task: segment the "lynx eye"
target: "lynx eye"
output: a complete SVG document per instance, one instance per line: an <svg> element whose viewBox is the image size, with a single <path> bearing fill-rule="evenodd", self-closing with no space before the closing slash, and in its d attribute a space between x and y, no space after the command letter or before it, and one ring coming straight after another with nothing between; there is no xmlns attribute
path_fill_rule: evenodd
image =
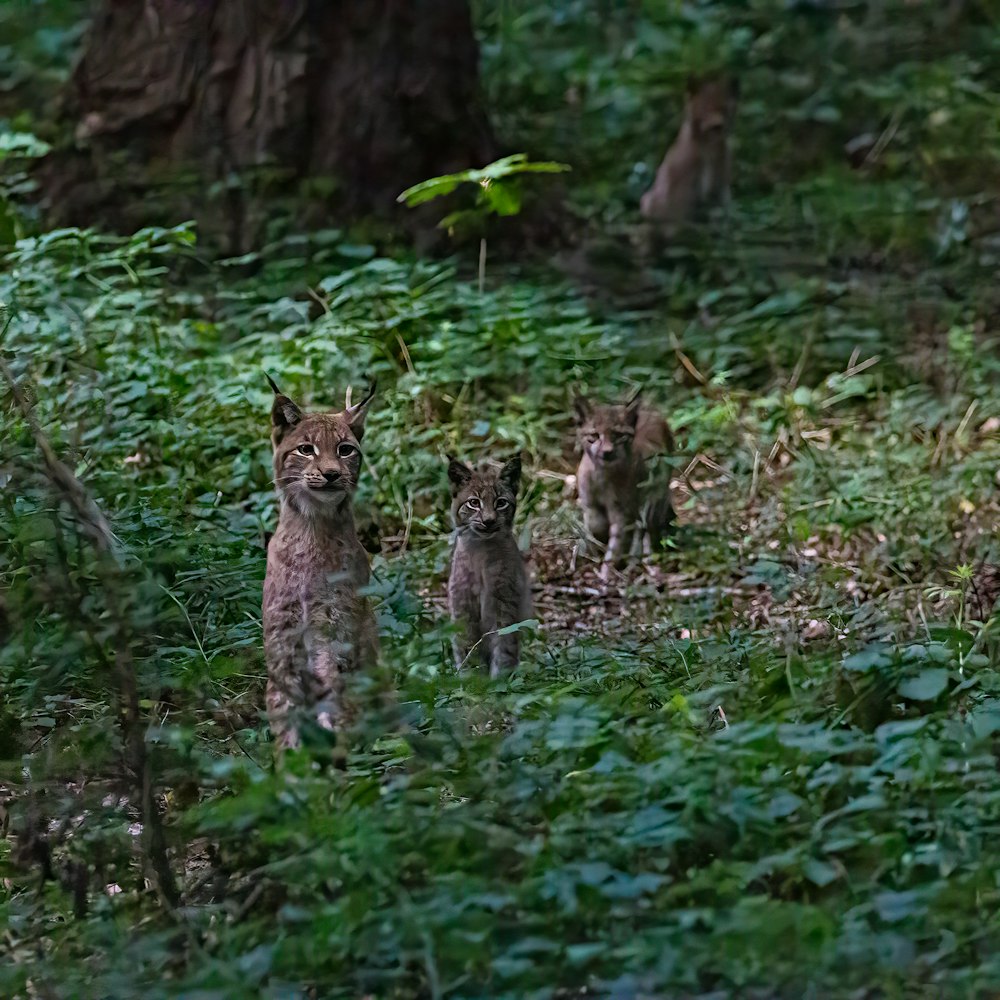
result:
<svg viewBox="0 0 1000 1000"><path fill-rule="evenodd" d="M495 503L495 509L500 510L505 509L510 506L509 501L503 498L499 498Z"/></svg>
<svg viewBox="0 0 1000 1000"><path fill-rule="evenodd" d="M296 448L297 453L305 457L313 457L318 453L316 447L310 443L303 443Z"/></svg>
<svg viewBox="0 0 1000 1000"><path fill-rule="evenodd" d="M338 445L337 452L338 456L342 458L347 458L358 453L359 449L355 446L347 442L343 442Z"/></svg>
<svg viewBox="0 0 1000 1000"><path fill-rule="evenodd" d="M594 434L586 434L585 437L585 441L589 444L595 443L598 439L598 435Z"/></svg>
<svg viewBox="0 0 1000 1000"><path fill-rule="evenodd" d="M470 497L466 502L467 506L474 510L477 510L481 508L481 501L476 497Z"/></svg>

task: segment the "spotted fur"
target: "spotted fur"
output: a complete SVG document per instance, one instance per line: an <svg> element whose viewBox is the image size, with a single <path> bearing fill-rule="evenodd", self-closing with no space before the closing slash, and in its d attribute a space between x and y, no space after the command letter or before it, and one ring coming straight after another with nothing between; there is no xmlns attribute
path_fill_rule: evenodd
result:
<svg viewBox="0 0 1000 1000"><path fill-rule="evenodd" d="M515 457L499 470L484 467L472 468L455 459L450 460L448 471L451 488L455 539L448 585L449 610L460 631L452 643L456 667L461 668L474 652L489 669L491 676L496 677L518 666L521 642L517 633L496 636L495 631L531 617L531 598L524 562L513 533L521 466L520 457Z"/></svg>
<svg viewBox="0 0 1000 1000"><path fill-rule="evenodd" d="M656 223L668 235L682 224L690 221L704 208L717 204L727 206L730 198L732 155L730 137L738 90L735 80L723 78L689 81L683 121L679 132L657 171L653 184L641 199L640 210L643 217Z"/></svg>
<svg viewBox="0 0 1000 1000"><path fill-rule="evenodd" d="M674 515L669 488L670 470L665 457L673 450L673 440L667 423L659 414L642 406L637 394L630 402L620 405L595 406L579 395L574 400L578 439L583 453L577 471L578 498L588 536L605 549L601 575L607 580L611 566L619 566L639 548L645 556L657 551Z"/></svg>
<svg viewBox="0 0 1000 1000"><path fill-rule="evenodd" d="M374 664L379 651L374 615L361 590L369 583L369 560L357 537L351 503L361 468L361 444L366 413L374 391L374 384L364 400L339 412L306 414L268 379L275 394L272 410L272 436L274 475L280 506L278 527L269 544L263 600L264 645L268 671L266 702L271 730L279 750L300 746L303 722L334 730L345 722L344 675Z"/></svg>

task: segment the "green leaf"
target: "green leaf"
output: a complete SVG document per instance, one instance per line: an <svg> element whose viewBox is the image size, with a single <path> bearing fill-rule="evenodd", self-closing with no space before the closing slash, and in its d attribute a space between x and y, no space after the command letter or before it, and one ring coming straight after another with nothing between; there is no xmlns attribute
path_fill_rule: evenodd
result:
<svg viewBox="0 0 1000 1000"><path fill-rule="evenodd" d="M875 732L877 742L881 747L893 742L907 739L927 727L927 718L915 718L913 719L900 719L884 723L877 728Z"/></svg>
<svg viewBox="0 0 1000 1000"><path fill-rule="evenodd" d="M486 215L482 209L478 208L471 209L460 209L450 213L443 217L438 224L438 228L446 230L458 230L462 232L473 232L483 229Z"/></svg>
<svg viewBox="0 0 1000 1000"><path fill-rule="evenodd" d="M566 947L565 954L567 961L572 965L581 965L608 950L609 945L605 942L587 942L576 944L572 944Z"/></svg>
<svg viewBox="0 0 1000 1000"><path fill-rule="evenodd" d="M838 871L836 867L828 862L809 857L803 864L803 873L809 881L821 888L835 881L838 877Z"/></svg>
<svg viewBox="0 0 1000 1000"><path fill-rule="evenodd" d="M495 181L486 185L482 189L482 196L492 210L501 216L509 216L517 214L520 210L521 204L520 193L513 184L505 184Z"/></svg>
<svg viewBox="0 0 1000 1000"><path fill-rule="evenodd" d="M51 149L50 145L32 134L21 132L0 132L0 161L11 156L18 156L36 158L46 155Z"/></svg>
<svg viewBox="0 0 1000 1000"><path fill-rule="evenodd" d="M925 701L933 700L945 690L948 684L949 671L943 668L929 668L914 676L903 679L898 686L898 692L901 696L910 700Z"/></svg>
<svg viewBox="0 0 1000 1000"><path fill-rule="evenodd" d="M891 662L888 653L888 647L880 643L875 643L856 653L845 658L842 665L844 670L863 673L878 668L886 666Z"/></svg>
<svg viewBox="0 0 1000 1000"><path fill-rule="evenodd" d="M768 815L772 818L784 818L796 813L804 804L803 798L789 791L779 791L770 801L767 808Z"/></svg>
<svg viewBox="0 0 1000 1000"><path fill-rule="evenodd" d="M975 638L971 633L965 630L949 626L930 626L928 631L932 639L948 644L962 653L968 652L974 644Z"/></svg>
<svg viewBox="0 0 1000 1000"><path fill-rule="evenodd" d="M512 634L524 630L536 630L540 622L536 619L527 619L501 628L496 630L496 635L503 635Z"/></svg>
<svg viewBox="0 0 1000 1000"><path fill-rule="evenodd" d="M555 173L571 169L568 165L549 161L531 162L527 160L527 154L517 153L497 160L480 170L472 169L428 179L406 189L397 197L397 201L413 207L452 193L460 185L466 183L478 185L485 188L506 177L526 173Z"/></svg>
<svg viewBox="0 0 1000 1000"><path fill-rule="evenodd" d="M981 739L985 739L1000 729L1000 701L993 699L988 699L974 709L970 714L970 720L976 736Z"/></svg>
<svg viewBox="0 0 1000 1000"><path fill-rule="evenodd" d="M889 923L896 923L910 916L925 912L926 908L923 899L923 894L915 889L906 891L888 891L880 893L876 896L874 902L876 911L882 920Z"/></svg>
<svg viewBox="0 0 1000 1000"><path fill-rule="evenodd" d="M411 208L451 193L462 183L472 178L461 174L454 174L429 179L412 186L401 193L397 198L397 202L404 202Z"/></svg>

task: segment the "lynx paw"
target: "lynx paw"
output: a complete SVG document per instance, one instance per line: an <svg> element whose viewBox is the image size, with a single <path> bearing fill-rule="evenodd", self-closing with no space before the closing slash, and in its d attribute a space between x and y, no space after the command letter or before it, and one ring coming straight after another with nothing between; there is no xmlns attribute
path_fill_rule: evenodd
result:
<svg viewBox="0 0 1000 1000"><path fill-rule="evenodd" d="M610 584L613 576L617 575L613 563L609 560L605 560L601 565L598 574L598 578L605 588Z"/></svg>

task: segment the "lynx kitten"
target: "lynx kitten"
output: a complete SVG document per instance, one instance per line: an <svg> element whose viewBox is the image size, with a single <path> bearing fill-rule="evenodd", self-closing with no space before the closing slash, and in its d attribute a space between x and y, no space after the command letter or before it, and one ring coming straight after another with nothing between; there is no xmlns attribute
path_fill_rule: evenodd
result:
<svg viewBox="0 0 1000 1000"><path fill-rule="evenodd" d="M463 631L453 642L455 664L460 668L475 650L494 678L517 666L521 643L517 633L495 635L497 630L529 618L531 614L531 597L523 558L512 533L521 468L521 458L515 457L498 472L484 467L473 469L454 459L450 460L448 472L453 500L452 511L456 532L448 588L449 608L453 619Z"/></svg>
<svg viewBox="0 0 1000 1000"><path fill-rule="evenodd" d="M641 542L642 553L647 556L657 549L674 515L669 488L670 471L664 458L673 448L672 436L665 420L658 413L642 408L638 394L625 405L595 406L581 396L575 396L574 405L579 438L583 453L576 473L579 501L588 534L606 547L600 578L607 581L612 566L621 564Z"/></svg>
<svg viewBox="0 0 1000 1000"><path fill-rule="evenodd" d="M266 701L270 727L279 750L300 746L300 726L307 720L331 731L344 721L343 690L345 673L374 664L379 651L375 620L367 599L358 592L369 582L369 562L356 534L351 501L361 466L360 446L366 413L375 389L374 383L363 400L336 413L305 413L268 378L275 395L272 411L273 468L280 504L279 525L269 544L263 596L264 642L268 673Z"/></svg>
<svg viewBox="0 0 1000 1000"><path fill-rule="evenodd" d="M728 79L697 80L691 78L688 87L683 123L677 136L660 165L653 184L640 201L640 211L643 217L658 223L669 234L682 224L692 220L700 209L716 204L728 205L730 194L731 157L730 134L738 90L736 82Z"/></svg>

